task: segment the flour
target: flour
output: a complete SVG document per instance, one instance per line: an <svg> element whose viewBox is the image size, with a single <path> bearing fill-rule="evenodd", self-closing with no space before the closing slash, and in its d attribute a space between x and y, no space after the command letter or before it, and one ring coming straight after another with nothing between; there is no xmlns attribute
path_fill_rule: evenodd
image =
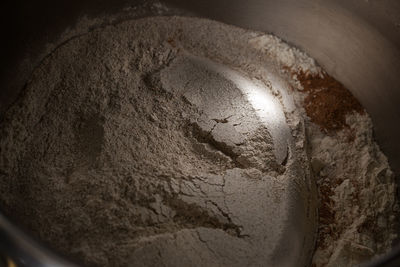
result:
<svg viewBox="0 0 400 267"><path fill-rule="evenodd" d="M320 188L332 188L328 191L321 192L329 195L331 202L327 204L331 211L332 219L320 226L321 238L314 260L317 266L352 266L369 259L375 255L385 253L391 248L391 244L396 236L394 229L395 215L397 208L395 197L396 191L393 174L390 169L386 158L373 140L371 119L366 115L353 114L348 116L348 122L355 137L353 142L349 142L345 133L341 132L334 136L322 136L318 129L311 126L311 155L315 171L319 178L318 183Z"/></svg>
<svg viewBox="0 0 400 267"><path fill-rule="evenodd" d="M323 71L304 53L287 45L274 36L252 32L203 19L172 17L159 17L114 23L73 38L52 52L33 73L23 95L4 117L0 130L0 204L4 210L37 236L68 256L90 264L105 266L205 266L308 266L315 248L316 214L317 203L314 176L319 187L320 213L328 209L330 220L318 222L319 237L313 263L317 266L350 266L389 250L394 237L395 185L387 160L373 140L371 121L367 115L355 113L347 116L348 129L327 134L309 120L303 107L302 83L293 72L302 71L323 77ZM286 257L287 251L298 251L291 257ZM328 187L329 197L322 198ZM355 137L349 142L349 132Z"/></svg>
<svg viewBox="0 0 400 267"><path fill-rule="evenodd" d="M396 185L386 157L380 150L373 137L373 127L370 117L365 113L360 114L358 106L353 111L345 109L343 99L337 99L338 103L344 111L348 113L345 126L342 130L330 131L327 135L325 125L320 126L308 121L306 125L310 152L310 162L317 180L320 198L320 205L319 238L313 261L313 266L353 266L367 261L375 256L390 251L393 241L397 236L395 229L396 217L398 206L396 198ZM302 52L283 43L275 37L267 36L261 36L251 40L251 44L258 49L265 52L281 66L282 73L287 74L292 86L296 89L293 93L297 108L302 112L304 117L308 117L303 107L307 93L301 93L304 89L296 73L300 72L323 77L327 75L315 63ZM318 109L314 105L322 105L326 103L316 102L310 106L314 109ZM317 90L325 89L322 85ZM329 105L333 104L331 98Z"/></svg>
<svg viewBox="0 0 400 267"><path fill-rule="evenodd" d="M249 44L255 48L262 51L268 55L273 61L281 67L286 67L291 69L300 70L314 74L319 74L321 71L320 67L316 65L315 60L311 58L303 52L297 49L290 46L277 37L272 35L262 34L258 36L249 40Z"/></svg>

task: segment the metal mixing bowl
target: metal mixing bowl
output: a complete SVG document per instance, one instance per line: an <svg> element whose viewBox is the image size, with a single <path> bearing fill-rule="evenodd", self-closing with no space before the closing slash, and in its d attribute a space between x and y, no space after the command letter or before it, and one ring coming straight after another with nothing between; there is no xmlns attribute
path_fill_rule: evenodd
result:
<svg viewBox="0 0 400 267"><path fill-rule="evenodd" d="M400 1L395 0L253 0L168 0L162 2L180 11L170 11L205 17L246 28L273 33L305 51L314 58L333 76L347 86L365 107L373 119L377 141L389 159L392 168L398 178L400 173L400 143L397 139L400 135L400 77ZM1 43L2 53L2 67L0 71L0 114L11 104L23 87L32 70L43 58L45 44L56 41L61 33L68 27L73 26L81 16L94 17L100 15L117 13L127 7L148 6L149 1L129 0L36 1L22 0L4 7L2 17L2 33L5 38ZM67 262L24 234L3 215L0 215L0 252L22 266L67 266ZM391 254L376 261L370 265L391 266L400 266L399 262L393 261L400 250L395 248ZM146 16L154 11L150 8L148 12L144 12L139 16Z"/></svg>

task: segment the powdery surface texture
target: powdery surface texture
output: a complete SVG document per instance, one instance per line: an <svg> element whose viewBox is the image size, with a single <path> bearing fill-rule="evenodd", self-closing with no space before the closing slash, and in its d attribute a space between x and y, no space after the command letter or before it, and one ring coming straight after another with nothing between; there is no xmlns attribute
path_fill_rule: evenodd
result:
<svg viewBox="0 0 400 267"><path fill-rule="evenodd" d="M293 90L291 94L295 98L296 107L305 119L310 161L318 185L319 201L319 225L318 238L312 266L354 266L367 261L391 250L393 241L397 238L396 223L396 215L399 211L398 202L396 195L397 186L386 157L379 148L373 137L373 127L371 119L365 111L360 111L359 104L355 103L353 111L343 103L343 110L332 110L339 114L348 112L345 123L339 117L331 116L338 124L331 128L332 122L324 121L325 118L317 118L318 114L311 114L311 120L304 108L320 105L333 105L340 106L340 101L348 101L349 99L334 99L337 92L325 93L329 98L317 99L315 103L307 97L309 92L314 98L316 93L326 90L341 90L345 89L340 83L335 81L302 52L281 42L277 45L276 37L266 36L259 36L249 42L257 48L264 51L278 62L282 73L292 85ZM322 85L310 92L306 90L305 86L314 85L315 81ZM325 124L318 125L312 122L314 117L320 122ZM328 81L326 89L324 86L324 81ZM307 79L301 81L299 77ZM332 82L336 87L332 89Z"/></svg>
<svg viewBox="0 0 400 267"><path fill-rule="evenodd" d="M395 215L398 211L395 197L396 193L396 186L394 182L394 176L388 165L387 159L373 140L372 127L371 121L367 115L354 114L347 117L350 130L354 135L354 140L350 142L345 130L332 136L323 135L316 126L310 126L311 156L312 165L317 176L321 196L323 195L326 202L322 204L326 209L320 212L329 212L329 216L321 217L325 220L320 222L320 238L314 259L315 266L354 266L375 256L389 251L393 241L396 237L395 226Z"/></svg>
<svg viewBox="0 0 400 267"><path fill-rule="evenodd" d="M249 57L258 59L263 52L244 49L252 33L210 21L197 19L160 17L129 21L103 27L70 40L47 56L35 71L18 101L6 114L0 129L0 193L1 207L29 230L61 252L90 265L111 266L291 266L295 263L305 267L310 262L315 242L316 216L316 193L304 147L305 133L300 119L290 127L285 122L286 116L279 100L272 97L273 86L262 79L252 82L240 69L257 69L257 65L246 62ZM268 120L262 120L250 102L251 92L241 90L244 85L266 87L265 95L276 107L274 129L269 129ZM293 110L287 117L293 121L299 115ZM286 257L287 251L293 251L293 257ZM294 238L287 243L287 233ZM289 131L297 132L293 138Z"/></svg>
<svg viewBox="0 0 400 267"><path fill-rule="evenodd" d="M368 116L354 113L346 117L350 128L327 134L309 120L303 107L304 95L300 81L287 70L322 75L322 71L310 57L273 36L243 30L207 20L183 18L153 18L125 22L99 29L71 40L50 54L34 72L21 98L7 113L0 129L0 178L1 206L37 235L61 251L88 264L115 266L135 265L148 266L162 265L171 266L259 266L272 265L271 256L291 257L279 254L282 220L298 220L303 211L289 208L288 196L283 193L296 183L304 211L308 208L305 228L295 230L306 234L305 244L314 250L313 223L314 202L311 178L315 177L320 197L319 210L321 214L328 209L329 219L319 221L319 238L312 263L316 266L352 266L389 250L394 237L395 183L386 158L373 140L371 122ZM207 58L243 73L265 85L283 106L291 137L286 139L288 150L282 149L269 128L263 127L254 109L235 85L200 67L198 57ZM209 89L197 80L206 78L221 90L203 95ZM310 264L309 251L303 251L304 257L294 261ZM182 64L191 70L179 77Z"/></svg>

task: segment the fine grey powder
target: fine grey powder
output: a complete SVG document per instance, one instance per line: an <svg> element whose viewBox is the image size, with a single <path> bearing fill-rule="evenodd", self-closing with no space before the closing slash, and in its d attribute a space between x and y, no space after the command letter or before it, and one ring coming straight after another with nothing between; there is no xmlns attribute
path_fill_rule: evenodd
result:
<svg viewBox="0 0 400 267"><path fill-rule="evenodd" d="M317 211L317 192L315 186L341 175L341 181L332 197L338 217L331 228L343 227L340 238L325 240L324 247L317 247L313 263L317 266L351 266L388 250L394 237L395 185L387 160L372 139L372 126L367 115L354 114L347 119L357 132L350 151L342 133L326 136L308 119L302 107L303 94L287 89L301 87L296 78L286 75L287 68L318 74L322 71L309 57L272 36L244 30L208 20L176 17L155 17L129 21L96 29L89 33L72 39L50 54L33 73L22 96L6 113L0 129L0 202L3 209L36 235L60 251L87 264L103 266L228 266L309 265L314 251ZM377 218L374 230L383 232L378 238L370 233L363 220L353 223L360 213L365 214L365 221ZM359 203L353 203L355 180L364 186ZM261 99L269 99L269 106L280 106L274 110L264 110L270 115L263 119ZM291 242L286 235L290 230L300 234ZM291 260L286 257L287 250L298 252Z"/></svg>

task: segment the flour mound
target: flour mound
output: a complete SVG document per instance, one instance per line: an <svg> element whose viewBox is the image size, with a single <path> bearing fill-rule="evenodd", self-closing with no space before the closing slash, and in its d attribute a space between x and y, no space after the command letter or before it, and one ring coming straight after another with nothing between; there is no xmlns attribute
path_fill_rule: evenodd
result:
<svg viewBox="0 0 400 267"><path fill-rule="evenodd" d="M373 140L371 121L366 113L347 114L346 124L350 127L326 133L309 118L303 104L308 95L294 71L322 76L323 72L310 57L273 36L249 31L203 19L174 17L155 17L123 22L102 27L73 38L48 55L33 73L18 101L8 110L0 126L0 206L35 235L66 255L92 265L111 266L308 266L311 262L317 266L350 266L389 250L394 235L395 188L393 176L386 158ZM319 235L315 255L312 260L318 229ZM287 256L287 250L295 253L292 258ZM317 208L321 218L317 227Z"/></svg>

